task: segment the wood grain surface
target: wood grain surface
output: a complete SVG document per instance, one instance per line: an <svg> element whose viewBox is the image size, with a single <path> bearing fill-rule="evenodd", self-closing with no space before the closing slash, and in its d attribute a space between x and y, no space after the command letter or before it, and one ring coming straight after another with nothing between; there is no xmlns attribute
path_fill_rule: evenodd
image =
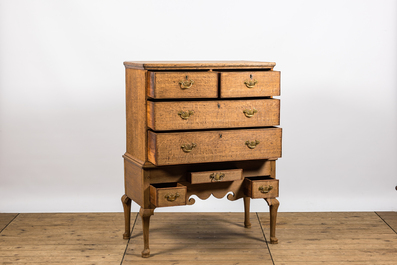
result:
<svg viewBox="0 0 397 265"><path fill-rule="evenodd" d="M148 126L154 130L179 130L200 129L223 128L254 127L277 126L280 122L280 101L277 99L263 99L259 100L230 100L208 101L190 101L168 102L148 102ZM186 113L190 111L191 115L184 119L178 114L182 111Z"/></svg>
<svg viewBox="0 0 397 265"><path fill-rule="evenodd" d="M187 164L192 163L215 162L223 161L244 160L273 158L277 158L281 157L281 128L268 128L264 129L229 130L211 131L188 132L168 133L156 133L149 131L149 144L148 157L149 161L156 165ZM182 150L181 145L196 145L191 152L187 153ZM248 148L246 141L259 141L259 144L253 149Z"/></svg>
<svg viewBox="0 0 397 265"><path fill-rule="evenodd" d="M214 98L218 97L218 74L214 72L150 72L148 95L149 97L158 99L175 98ZM189 82L194 81L189 88L182 88L180 82Z"/></svg>
<svg viewBox="0 0 397 265"><path fill-rule="evenodd" d="M222 72L220 80L221 88L221 98L248 97L256 97L279 96L280 94L280 71L264 71L258 72L244 71L242 72ZM256 80L257 82L253 88L248 88L244 82L251 80Z"/></svg>
<svg viewBox="0 0 397 265"><path fill-rule="evenodd" d="M126 68L130 68L152 70L183 70L190 69L194 70L203 69L272 69L277 64L273 62L244 61L143 61L137 62L128 61L123 63Z"/></svg>
<svg viewBox="0 0 397 265"><path fill-rule="evenodd" d="M206 183L221 182L225 182L237 180L241 180L242 178L242 169L232 169L228 170L212 171L190 172L190 184ZM222 178L218 180L216 180L216 179L216 175L220 176L221 174Z"/></svg>

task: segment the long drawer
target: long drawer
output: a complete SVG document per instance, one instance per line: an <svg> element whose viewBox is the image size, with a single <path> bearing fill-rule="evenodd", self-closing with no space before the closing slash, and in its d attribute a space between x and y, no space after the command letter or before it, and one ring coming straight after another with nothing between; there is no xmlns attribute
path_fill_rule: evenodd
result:
<svg viewBox="0 0 397 265"><path fill-rule="evenodd" d="M260 100L238 100L194 101L164 102L153 102L149 101L147 106L148 110L148 126L155 131L160 130L177 130L200 129L225 128L252 127L257 127L274 126L279 125L280 115L280 101L277 99L262 99Z"/></svg>
<svg viewBox="0 0 397 265"><path fill-rule="evenodd" d="M262 128L260 129L246 129L205 131L187 132L162 133L148 132L148 160L156 165L162 165L183 164L213 162L261 159L277 158L281 157L281 148L282 128Z"/></svg>

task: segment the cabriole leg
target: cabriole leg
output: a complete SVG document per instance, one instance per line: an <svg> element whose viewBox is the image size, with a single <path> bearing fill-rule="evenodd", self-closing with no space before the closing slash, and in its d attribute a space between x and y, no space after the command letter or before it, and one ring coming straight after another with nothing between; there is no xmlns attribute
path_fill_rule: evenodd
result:
<svg viewBox="0 0 397 265"><path fill-rule="evenodd" d="M245 228L251 228L250 217L250 197L243 197L244 201L244 207L245 215L244 224Z"/></svg>
<svg viewBox="0 0 397 265"><path fill-rule="evenodd" d="M274 198L269 198L271 199L265 199L270 208L270 243L273 244L277 244L278 242L278 240L275 235L276 233L276 225L277 213L279 205L279 201L278 200Z"/></svg>
<svg viewBox="0 0 397 265"><path fill-rule="evenodd" d="M150 216L154 214L154 209L143 209L142 206L139 213L142 219L143 233L144 245L144 249L142 252L142 256L143 258L147 258L150 256L149 241L149 228Z"/></svg>
<svg viewBox="0 0 397 265"><path fill-rule="evenodd" d="M130 237L130 225L131 207L131 199L129 198L125 195L123 195L121 199L123 206L124 210L125 224L125 231L123 235L123 239L129 239Z"/></svg>

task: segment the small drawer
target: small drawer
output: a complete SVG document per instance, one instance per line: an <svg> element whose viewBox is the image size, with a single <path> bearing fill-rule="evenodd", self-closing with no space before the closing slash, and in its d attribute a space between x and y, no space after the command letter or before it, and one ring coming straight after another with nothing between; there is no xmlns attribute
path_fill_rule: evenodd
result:
<svg viewBox="0 0 397 265"><path fill-rule="evenodd" d="M186 205L186 199L187 187L179 183L162 183L158 184L150 184L150 202L157 207L175 206L180 205Z"/></svg>
<svg viewBox="0 0 397 265"><path fill-rule="evenodd" d="M255 72L245 71L243 72L222 72L220 80L221 88L221 98L248 97L257 97L280 96L280 71L257 71Z"/></svg>
<svg viewBox="0 0 397 265"><path fill-rule="evenodd" d="M267 176L262 176L258 177L246 177L244 180L244 191L246 196L253 198L274 198L279 196L279 180L277 179L273 179Z"/></svg>
<svg viewBox="0 0 397 265"><path fill-rule="evenodd" d="M242 178L242 169L230 169L232 170L213 171L195 172L191 172L190 178L190 182L193 184L205 183L218 182L225 182L230 181L241 180Z"/></svg>
<svg viewBox="0 0 397 265"><path fill-rule="evenodd" d="M218 98L218 74L213 72L150 72L149 86L148 91L148 97L159 99L174 98Z"/></svg>
<svg viewBox="0 0 397 265"><path fill-rule="evenodd" d="M148 131L148 160L156 166L162 165L185 164L230 161L265 159L275 159L281 157L282 145L281 147L282 132L282 128L261 128L259 129L243 129L182 132L156 132Z"/></svg>
<svg viewBox="0 0 397 265"><path fill-rule="evenodd" d="M279 125L280 117L280 101L277 99L258 99L254 100L230 100L208 101L181 101L159 102L148 101L147 107L148 111L147 119L149 127L155 131L168 130L182 130L201 129L224 128L253 127L258 127L275 126Z"/></svg>

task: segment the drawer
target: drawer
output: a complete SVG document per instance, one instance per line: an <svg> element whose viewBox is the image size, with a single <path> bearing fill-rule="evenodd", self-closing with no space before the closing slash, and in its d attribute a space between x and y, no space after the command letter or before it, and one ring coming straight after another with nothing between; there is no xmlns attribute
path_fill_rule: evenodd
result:
<svg viewBox="0 0 397 265"><path fill-rule="evenodd" d="M213 72L150 72L148 95L149 97L158 99L173 98L214 98L218 97L218 74Z"/></svg>
<svg viewBox="0 0 397 265"><path fill-rule="evenodd" d="M200 129L225 128L252 127L257 127L274 126L279 125L280 117L280 101L277 99L262 99L260 100L231 100L209 101L190 101L168 102L153 102L149 101L147 106L148 110L148 126L154 130L177 130Z"/></svg>
<svg viewBox="0 0 397 265"><path fill-rule="evenodd" d="M161 183L157 184L151 184L149 190L150 188L150 202L157 207L175 206L180 205L186 205L186 199L187 187L179 183Z"/></svg>
<svg viewBox="0 0 397 265"><path fill-rule="evenodd" d="M246 129L224 130L185 132L162 133L148 132L148 160L156 165L162 165L183 164L213 162L261 159L277 158L281 157L281 142L282 132L281 128L262 128L260 129Z"/></svg>
<svg viewBox="0 0 397 265"><path fill-rule="evenodd" d="M279 196L279 180L270 178L271 177L246 177L243 182L245 195L252 198L274 198Z"/></svg>
<svg viewBox="0 0 397 265"><path fill-rule="evenodd" d="M221 98L246 97L255 97L280 96L280 71L245 71L243 72L221 72L220 82L221 90L220 94Z"/></svg>
<svg viewBox="0 0 397 265"><path fill-rule="evenodd" d="M218 182L225 182L230 181L241 180L242 178L242 169L233 169L229 170L213 171L195 172L191 172L190 178L190 182L193 184L205 183Z"/></svg>

